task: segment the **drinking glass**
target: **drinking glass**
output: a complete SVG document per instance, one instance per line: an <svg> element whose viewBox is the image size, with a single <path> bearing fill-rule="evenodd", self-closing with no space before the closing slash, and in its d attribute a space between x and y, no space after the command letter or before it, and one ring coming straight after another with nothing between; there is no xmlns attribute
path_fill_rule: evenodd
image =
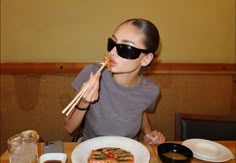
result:
<svg viewBox="0 0 236 163"><path fill-rule="evenodd" d="M23 132L15 135L9 138L7 142L8 143L8 147L9 159L10 163L38 163L38 135L36 134L32 134L32 132L30 131L25 131Z"/></svg>

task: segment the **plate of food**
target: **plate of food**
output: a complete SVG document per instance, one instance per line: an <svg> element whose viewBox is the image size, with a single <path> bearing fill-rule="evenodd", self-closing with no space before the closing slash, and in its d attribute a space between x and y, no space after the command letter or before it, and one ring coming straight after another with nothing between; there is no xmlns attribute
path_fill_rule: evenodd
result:
<svg viewBox="0 0 236 163"><path fill-rule="evenodd" d="M72 163L89 163L94 162L92 163L100 162L105 161L103 162L109 161L112 163L120 162L125 163L148 163L150 160L150 154L148 150L144 145L137 141L129 138L118 136L102 136L94 138L93 138L83 142L76 146L72 152L71 159L72 159Z"/></svg>

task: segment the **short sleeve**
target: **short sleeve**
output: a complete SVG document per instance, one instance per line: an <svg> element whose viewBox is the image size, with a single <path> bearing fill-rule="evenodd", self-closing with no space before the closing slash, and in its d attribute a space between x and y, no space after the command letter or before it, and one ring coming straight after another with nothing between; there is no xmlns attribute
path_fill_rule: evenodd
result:
<svg viewBox="0 0 236 163"><path fill-rule="evenodd" d="M82 69L80 73L76 76L72 83L72 87L76 90L78 91L85 81L86 82L88 80L91 73L91 72L95 73L97 71L98 67L98 66L91 64L88 65Z"/></svg>

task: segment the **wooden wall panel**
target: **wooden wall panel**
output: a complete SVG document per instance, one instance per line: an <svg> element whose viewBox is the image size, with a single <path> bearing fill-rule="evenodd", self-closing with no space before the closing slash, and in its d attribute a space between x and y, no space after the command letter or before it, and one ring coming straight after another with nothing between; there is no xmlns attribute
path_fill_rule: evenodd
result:
<svg viewBox="0 0 236 163"><path fill-rule="evenodd" d="M74 91L70 85L75 76L87 63L1 63L1 82L0 127L1 138L0 139L1 152L6 149L6 141L8 137L23 130L30 129L36 129L45 141L56 140L70 141L71 137L66 132L63 127L63 116L61 112L74 96ZM235 86L235 64L156 64L153 71L145 74L150 78L157 82L161 89L161 95L158 101L157 107L154 113L149 114L152 126L165 134L168 140L174 140L174 116L175 112L197 113L208 114L229 114L236 113L235 100L236 91Z"/></svg>
<svg viewBox="0 0 236 163"><path fill-rule="evenodd" d="M152 126L153 127L162 131L166 135L168 140L174 140L175 125L175 112L180 112L202 114L209 114L224 115L231 114L231 101L232 93L231 76L225 75L191 75L187 74L179 75L174 74L172 75L153 75L149 76L157 82L161 89L161 96L158 102L155 112L149 114Z"/></svg>
<svg viewBox="0 0 236 163"><path fill-rule="evenodd" d="M71 82L75 76L73 74L67 75L27 75L29 74L17 75L5 74L1 76L1 105L0 103L1 111L0 117L1 121L1 127L0 131L1 135L1 151L6 148L6 142L7 138L11 136L24 130L33 129L39 133L43 140L47 141L54 140L58 140L71 141L71 137L66 132L63 127L64 119L64 115L61 114L61 112L64 108L73 98L75 93L71 86Z"/></svg>
<svg viewBox="0 0 236 163"><path fill-rule="evenodd" d="M30 129L36 129L45 141L52 140L57 140L70 141L71 137L66 132L63 127L63 116L61 112L74 96L74 91L72 88L71 83L75 76L75 74L1 74L1 112L0 116L1 122L1 152L6 148L6 141L8 137L23 130ZM193 75L185 74L149 74L149 77L157 82L161 89L161 95L159 99L157 107L154 113L149 113L152 127L162 131L166 136L168 140L174 140L174 113L178 111L179 112L213 114L230 114L231 110L232 84L232 79L231 75L203 75L197 74Z"/></svg>

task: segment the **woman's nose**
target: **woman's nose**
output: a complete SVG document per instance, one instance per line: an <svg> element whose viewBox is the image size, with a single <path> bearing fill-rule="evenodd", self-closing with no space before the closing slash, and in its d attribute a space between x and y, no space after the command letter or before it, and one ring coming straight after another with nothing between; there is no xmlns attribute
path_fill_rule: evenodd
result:
<svg viewBox="0 0 236 163"><path fill-rule="evenodd" d="M115 46L114 46L110 52L109 51L109 55L113 56L118 55L117 52L117 50Z"/></svg>

